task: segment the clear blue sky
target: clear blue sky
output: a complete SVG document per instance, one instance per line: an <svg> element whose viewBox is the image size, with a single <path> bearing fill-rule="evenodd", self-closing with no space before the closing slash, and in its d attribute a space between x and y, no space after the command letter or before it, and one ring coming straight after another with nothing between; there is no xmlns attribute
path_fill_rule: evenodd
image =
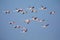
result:
<svg viewBox="0 0 60 40"><path fill-rule="evenodd" d="M60 0L0 0L0 40L60 40ZM41 6L42 5L43 5L47 7L47 10L42 11L41 9L39 12L35 13L28 12L28 14L25 14L23 15L16 12L14 12L10 14L5 14L3 11L8 9L12 11L13 10L15 10L15 8L22 8L28 11L27 7L28 8L30 6L35 6L38 11ZM25 24L23 21L26 19L31 19L32 16L36 16L43 19L48 20L44 23L34 22L33 21L29 24ZM25 27L29 30L25 33L23 33L19 30L21 29L14 29L12 25L9 25L8 21L9 22L10 21L16 21L16 24L14 25L20 25ZM46 23L47 25L47 23L50 24L47 29L45 29L41 28L42 25ZM56 14L54 15L50 15L47 13L54 10L55 12L56 10Z"/></svg>

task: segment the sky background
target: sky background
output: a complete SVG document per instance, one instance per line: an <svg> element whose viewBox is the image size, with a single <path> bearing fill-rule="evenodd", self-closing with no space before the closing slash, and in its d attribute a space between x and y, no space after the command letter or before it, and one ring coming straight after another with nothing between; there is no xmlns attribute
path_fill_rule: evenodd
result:
<svg viewBox="0 0 60 40"><path fill-rule="evenodd" d="M60 0L0 0L0 40L60 40ZM24 23L24 20L27 19L31 19L32 16L35 16L39 18L44 19L47 21L42 23L31 21L33 22L29 22L31 23L29 24ZM17 23L13 25L20 25L25 27L29 30L25 33L23 33L19 30L21 29L14 29L12 24L11 26L8 22L11 22L9 21L14 21ZM15 12L16 7L17 8L22 8L27 11L29 12L26 14L22 14ZM27 8L30 6L35 6L35 8L39 11L36 13L31 13ZM3 11L5 10L9 10L14 11L9 14L5 14ZM47 7L47 10L40 10L40 8L42 5ZM51 11L55 11L57 13L54 15L47 14ZM45 29L40 26L44 25L45 24L49 24L49 26Z"/></svg>

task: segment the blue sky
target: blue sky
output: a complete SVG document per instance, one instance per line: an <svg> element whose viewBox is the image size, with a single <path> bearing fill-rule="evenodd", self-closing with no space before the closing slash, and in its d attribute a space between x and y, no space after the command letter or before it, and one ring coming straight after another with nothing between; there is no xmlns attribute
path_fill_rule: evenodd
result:
<svg viewBox="0 0 60 40"><path fill-rule="evenodd" d="M60 40L60 6L59 3L60 5L60 0L0 0L0 40ZM30 24L27 24L23 22L25 19L31 19L32 16L34 16L38 17L42 19L45 19L47 21L43 23L41 23L32 21ZM9 25L8 21L9 22L10 21L14 21L17 23L14 25L20 25L25 27L29 30L25 33L23 33L19 30L21 29L14 29L12 25ZM23 15L16 12L15 13L15 8L22 8L26 10L27 12L28 10L28 13ZM27 8L30 6L35 6L35 8L39 11L36 13L31 13ZM8 9L12 11L14 10L14 12L9 13L11 14L6 14L2 11L6 10ZM51 24L47 27L49 28L44 29L40 27L44 24L48 24L46 23ZM47 7L47 10L39 10L39 9L42 5ZM55 15L51 15L47 13L51 11L55 11L56 13Z"/></svg>

